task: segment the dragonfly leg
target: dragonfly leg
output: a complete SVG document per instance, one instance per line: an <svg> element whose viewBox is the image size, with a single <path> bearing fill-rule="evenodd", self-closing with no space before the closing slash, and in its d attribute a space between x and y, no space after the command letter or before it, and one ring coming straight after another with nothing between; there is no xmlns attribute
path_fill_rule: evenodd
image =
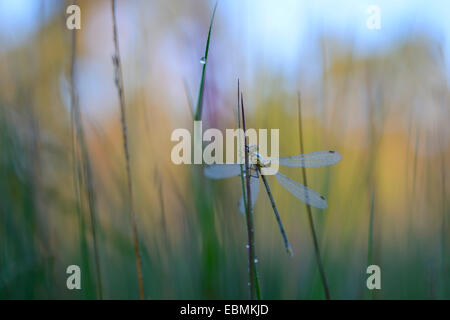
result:
<svg viewBox="0 0 450 320"><path fill-rule="evenodd" d="M256 166L252 166L250 169L250 176L254 178L259 178L259 171L257 167ZM252 172L253 170L253 174Z"/></svg>

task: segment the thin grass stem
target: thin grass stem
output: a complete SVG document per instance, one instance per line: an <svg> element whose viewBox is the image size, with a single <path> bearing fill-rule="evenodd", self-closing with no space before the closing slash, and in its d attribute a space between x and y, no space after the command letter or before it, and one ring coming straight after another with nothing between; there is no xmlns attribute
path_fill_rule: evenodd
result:
<svg viewBox="0 0 450 320"><path fill-rule="evenodd" d="M323 286L326 299L329 300L331 299L328 285L326 276L321 257L320 250L317 237L313 219L311 207L308 203L308 201L305 202L307 211L309 224L311 233L313 240L315 254L317 263ZM304 153L303 135L301 105L301 98L299 93L298 100L298 113L299 131L300 149L300 153ZM302 166L303 180L304 187L308 187L307 180L306 170L305 166Z"/></svg>
<svg viewBox="0 0 450 320"><path fill-rule="evenodd" d="M72 30L72 49L70 77L71 87L70 85L71 105L71 115L75 129L75 136L73 142L74 161L76 160L76 142L77 140L80 147L82 164L87 193L93 242L95 265L97 281L97 292L99 299L103 299L102 279L99 254L97 234L96 210L97 206L93 183L92 170L90 160L83 129L80 109L79 106L79 100L76 87L76 62L77 58L76 53L76 45L77 41L76 30ZM77 185L76 188L76 198L81 200L79 184L81 180L76 178ZM75 161L74 162L76 173L78 167ZM81 212L79 212L81 220ZM79 211L80 206L77 206Z"/></svg>
<svg viewBox="0 0 450 320"><path fill-rule="evenodd" d="M255 300L260 300L261 298L259 283L256 264L257 262L255 248L255 230L252 210L251 205L251 192L250 183L251 175L250 170L248 137L244 136L245 164L246 195L246 220L247 224L248 246L249 271L250 285L250 299ZM241 102L242 122L244 134L245 136L246 129L245 116L243 98L241 93Z"/></svg>
<svg viewBox="0 0 450 320"><path fill-rule="evenodd" d="M116 0L111 0L112 8L113 30L113 37L115 52L113 58L113 62L115 73L115 82L120 102L121 123L122 129L123 143L126 165L127 182L130 211L130 215L132 226L133 239L135 252L137 271L137 275L139 287L139 296L142 301L145 297L144 286L143 282L142 269L138 232L133 201L133 194L131 170L130 165L130 157L128 145L128 139L126 119L126 109L124 91L123 77L120 53L119 47L118 32L116 10Z"/></svg>
<svg viewBox="0 0 450 320"><path fill-rule="evenodd" d="M370 213L369 220L369 226L368 245L367 264L368 266L372 265L373 257L373 231L374 227L375 197L375 192L372 188L371 197ZM372 298L374 298L373 291L372 289L371 294L372 292Z"/></svg>

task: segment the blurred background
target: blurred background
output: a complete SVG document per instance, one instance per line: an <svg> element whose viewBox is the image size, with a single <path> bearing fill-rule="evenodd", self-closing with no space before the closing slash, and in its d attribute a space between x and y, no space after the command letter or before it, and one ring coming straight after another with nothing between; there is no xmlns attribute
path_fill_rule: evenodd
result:
<svg viewBox="0 0 450 320"><path fill-rule="evenodd" d="M236 128L236 82L239 77L245 100L247 128L280 128L280 157L299 153L297 94L301 91L304 131L305 151L336 150L344 156L342 162L330 167L307 169L309 186L326 197L330 206L325 210L312 209L332 299L450 299L450 126L449 84L450 66L450 3L446 1L381 1L219 0L211 37L204 98L203 128ZM53 0L0 0L0 299L135 299L139 297L118 99L114 81L111 1L107 0L80 1L82 30L77 31L75 83L82 117L74 119L71 101L72 32L66 28L66 9L73 1ZM248 274L245 219L237 210L241 187L239 178L216 181L205 180L200 170L187 165L176 166L170 161L172 131L178 127L192 130L193 120L190 101L196 102L205 47L214 1L119 0L117 8L120 48L123 67L132 182L142 261L146 299L248 299ZM255 208L256 252L263 299L324 299L304 204L268 178L295 255L287 257L269 201L262 187ZM75 264L82 268L82 291L66 289L66 267ZM382 289L370 292L366 288L366 267L371 264L380 265ZM368 5L378 5L381 10L381 28L373 31L366 26ZM280 168L291 179L303 181L300 168ZM84 140L74 131L76 127L82 128ZM96 251L92 229L96 229Z"/></svg>

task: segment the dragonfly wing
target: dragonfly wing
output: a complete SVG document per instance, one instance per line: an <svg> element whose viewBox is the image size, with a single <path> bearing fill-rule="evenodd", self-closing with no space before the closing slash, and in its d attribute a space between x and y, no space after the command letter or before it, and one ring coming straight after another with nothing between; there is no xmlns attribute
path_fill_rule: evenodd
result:
<svg viewBox="0 0 450 320"><path fill-rule="evenodd" d="M251 208L253 208L257 199L259 190L259 177L257 177L251 176L250 181L251 204ZM243 199L243 195L241 198L239 202L239 212L245 215L245 209L246 207Z"/></svg>
<svg viewBox="0 0 450 320"><path fill-rule="evenodd" d="M342 157L338 152L334 151L319 151L321 152L316 152L285 157L271 159L271 161L276 162L282 165L290 167L318 167L331 165L336 163L340 161Z"/></svg>
<svg viewBox="0 0 450 320"><path fill-rule="evenodd" d="M290 179L284 175L278 172L275 176L279 183L294 196L304 202L312 206L316 207L320 209L327 209L327 202L325 198L318 193L295 181Z"/></svg>
<svg viewBox="0 0 450 320"><path fill-rule="evenodd" d="M211 165L204 168L204 173L208 178L215 179L220 179L232 177L237 176L241 173L240 165L238 164L213 164L215 165Z"/></svg>

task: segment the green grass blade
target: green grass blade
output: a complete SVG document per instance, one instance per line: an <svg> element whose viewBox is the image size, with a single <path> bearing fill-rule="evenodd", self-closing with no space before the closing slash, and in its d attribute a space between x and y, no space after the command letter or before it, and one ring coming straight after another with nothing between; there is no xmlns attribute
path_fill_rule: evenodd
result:
<svg viewBox="0 0 450 320"><path fill-rule="evenodd" d="M198 96L197 103L196 111L194 119L197 121L201 120L203 107L203 98L205 82L205 78L206 68L208 61L208 55L209 51L210 43L212 28L216 11L218 2L216 2L213 12L209 28L204 57L201 59L204 59L204 63L202 69L201 81L200 84Z"/></svg>

